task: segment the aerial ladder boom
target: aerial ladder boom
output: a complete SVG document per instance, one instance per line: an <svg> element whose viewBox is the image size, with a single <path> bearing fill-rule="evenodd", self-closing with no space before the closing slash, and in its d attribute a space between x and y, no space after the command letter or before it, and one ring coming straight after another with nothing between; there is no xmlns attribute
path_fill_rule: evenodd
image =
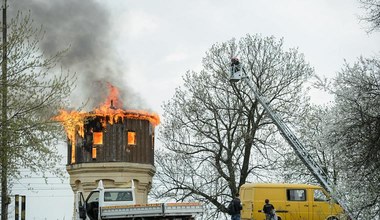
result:
<svg viewBox="0 0 380 220"><path fill-rule="evenodd" d="M272 110L263 97L255 87L251 81L246 75L245 71L237 58L231 58L230 77L230 82L234 83L240 81L241 79L245 81L248 86L253 93L257 100L263 107L275 124L282 135L293 149L297 155L324 189L330 193L331 195L341 206L344 209L351 219L354 219L353 215L344 200L344 196L335 188L333 182L329 179L327 174L325 170L315 161L302 144L294 134L290 128L286 125L278 115L274 112Z"/></svg>

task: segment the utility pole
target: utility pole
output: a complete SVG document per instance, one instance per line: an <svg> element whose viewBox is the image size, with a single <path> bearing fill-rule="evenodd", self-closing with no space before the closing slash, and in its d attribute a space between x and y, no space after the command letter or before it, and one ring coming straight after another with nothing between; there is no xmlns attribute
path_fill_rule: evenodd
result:
<svg viewBox="0 0 380 220"><path fill-rule="evenodd" d="M8 207L10 200L8 193L8 160L9 162L8 155L8 131L7 102L8 89L7 76L7 16L6 12L7 8L7 0L3 0L2 13L3 17L2 22L2 65L1 88L1 97L2 101L1 110L1 156L1 220L8 220Z"/></svg>

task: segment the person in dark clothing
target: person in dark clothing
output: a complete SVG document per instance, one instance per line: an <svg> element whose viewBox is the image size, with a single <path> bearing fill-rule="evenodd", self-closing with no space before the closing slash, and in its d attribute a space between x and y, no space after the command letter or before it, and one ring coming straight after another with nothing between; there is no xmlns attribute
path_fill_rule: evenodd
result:
<svg viewBox="0 0 380 220"><path fill-rule="evenodd" d="M273 205L269 203L269 199L265 199L265 205L263 207L263 212L264 212L266 216L266 220L272 220L274 217L274 207Z"/></svg>
<svg viewBox="0 0 380 220"><path fill-rule="evenodd" d="M240 71L240 62L238 58L231 58L231 66L233 73Z"/></svg>
<svg viewBox="0 0 380 220"><path fill-rule="evenodd" d="M241 64L240 63L239 59L234 57L235 58L231 58L231 66L237 65Z"/></svg>
<svg viewBox="0 0 380 220"><path fill-rule="evenodd" d="M242 207L241 203L238 192L235 197L231 202L229 206L230 211L229 211L231 215L231 220L240 220Z"/></svg>

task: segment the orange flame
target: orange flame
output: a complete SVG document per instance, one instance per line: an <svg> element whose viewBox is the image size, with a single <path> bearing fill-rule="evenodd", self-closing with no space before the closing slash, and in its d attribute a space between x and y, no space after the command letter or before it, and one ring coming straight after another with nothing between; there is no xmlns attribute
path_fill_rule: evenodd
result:
<svg viewBox="0 0 380 220"><path fill-rule="evenodd" d="M107 123L112 124L116 122L125 118L132 119L147 120L154 126L158 125L160 121L158 114L139 110L125 110L121 109L122 104L119 98L119 90L114 86L108 83L109 90L109 94L105 102L91 112L76 111L72 111L60 110L58 115L53 119L62 123L69 139L74 146L77 134L84 138L84 125L86 120L97 117L102 117L101 122L104 129Z"/></svg>
<svg viewBox="0 0 380 220"><path fill-rule="evenodd" d="M120 94L118 88L109 83L107 83L107 85L109 89L109 93L108 97L107 97L105 102L101 104L100 108L104 109L105 107L105 110L111 106L114 108L122 108L122 103L120 99L119 98Z"/></svg>

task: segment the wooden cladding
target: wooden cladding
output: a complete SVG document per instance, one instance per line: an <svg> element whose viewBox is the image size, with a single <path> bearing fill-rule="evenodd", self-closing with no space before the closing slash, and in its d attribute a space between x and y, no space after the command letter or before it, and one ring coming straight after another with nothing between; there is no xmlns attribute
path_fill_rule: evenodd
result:
<svg viewBox="0 0 380 220"><path fill-rule="evenodd" d="M127 162L149 164L154 165L154 126L147 120L131 119L125 118L117 123L107 124L104 128L99 126L101 118L97 117L88 121L85 125L85 131L84 138L77 134L75 146L70 143L68 145L68 164L83 163L112 162Z"/></svg>

